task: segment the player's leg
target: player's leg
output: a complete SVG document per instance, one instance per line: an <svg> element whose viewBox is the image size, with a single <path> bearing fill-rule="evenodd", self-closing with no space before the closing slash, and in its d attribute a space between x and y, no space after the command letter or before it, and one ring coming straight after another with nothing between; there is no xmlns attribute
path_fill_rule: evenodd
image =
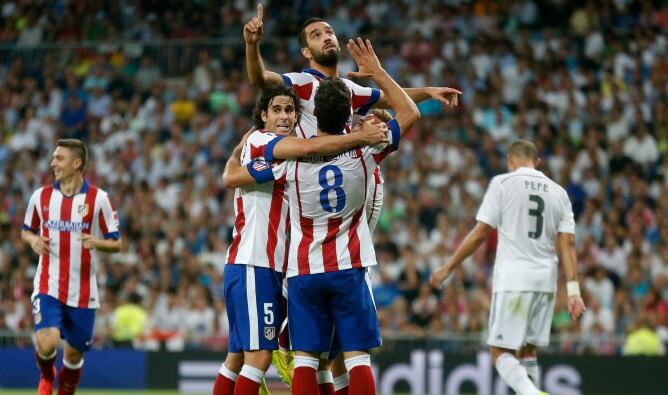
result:
<svg viewBox="0 0 668 395"><path fill-rule="evenodd" d="M292 384L292 394L301 395L313 395L319 393L317 374L321 352L330 350L333 327L332 320L329 313L328 302L325 292L330 273L312 275L296 276L288 279L288 319L290 323L290 343L295 351L294 368L294 376Z"/></svg>
<svg viewBox="0 0 668 395"><path fill-rule="evenodd" d="M530 305L532 300L530 293L522 292L495 292L492 297L492 303L490 317L488 343L490 347L493 363L502 379L516 392L520 395L536 395L541 393L528 376L527 372L515 355L516 351L522 348L526 341Z"/></svg>
<svg viewBox="0 0 668 395"><path fill-rule="evenodd" d="M521 364L526 370L531 380L532 380L536 387L541 388L541 383L540 370L537 359L537 347L531 344L527 344L519 350L517 351L516 355L519 360Z"/></svg>
<svg viewBox="0 0 668 395"><path fill-rule="evenodd" d="M258 394L266 372L271 362L271 351L278 349L278 338L279 326L282 321L279 307L282 283L282 275L268 268L255 267L246 265L227 265L225 275L235 273L236 283L225 290L228 305L234 305L235 337L239 339L240 347L244 353L244 362L235 385L234 394Z"/></svg>
<svg viewBox="0 0 668 395"><path fill-rule="evenodd" d="M95 310L86 308L77 308L64 306L65 314L63 321L62 334L65 341L64 349L63 366L58 377L58 395L70 395L74 394L80 380L84 363L83 353L91 349L95 316Z"/></svg>
<svg viewBox="0 0 668 395"><path fill-rule="evenodd" d="M349 375L349 393L365 395L375 394L375 384L371 369L371 359L368 350L381 346L380 328L377 316L367 269L360 268L337 272L337 276L332 282L332 286L336 293L332 300L332 311L337 333L337 338L341 345L344 355L344 363Z"/></svg>
<svg viewBox="0 0 668 395"><path fill-rule="evenodd" d="M537 358L537 348L541 346L548 346L556 296L554 293L536 292L533 295L533 299L529 313L528 327L526 339L527 343L522 349L518 350L518 357L536 386L540 388L541 384L540 375L540 370Z"/></svg>
<svg viewBox="0 0 668 395"><path fill-rule="evenodd" d="M334 395L334 391L333 376L331 370L332 360L326 357L323 358L323 355L320 356L319 366L317 374L317 380L319 391L319 395Z"/></svg>
<svg viewBox="0 0 668 395"><path fill-rule="evenodd" d="M237 309L236 306L239 302L237 288L243 286L243 267L235 265L225 265L224 274L224 294L226 302L226 309L229 322L229 329L228 352L225 360L220 368L213 387L213 395L233 395L235 385L244 362L243 354L242 341L238 325L237 313L242 314L244 309Z"/></svg>
<svg viewBox="0 0 668 395"><path fill-rule="evenodd" d="M335 395L348 395L349 379L349 375L345 365L343 353L341 353L333 361L331 370L332 372Z"/></svg>
<svg viewBox="0 0 668 395"><path fill-rule="evenodd" d="M52 395L54 383L56 376L55 360L58 346L61 336L60 328L62 324L63 311L59 302L55 299L46 295L36 295L32 301L36 352L35 356L38 367L40 371L40 379L38 387L38 395Z"/></svg>
<svg viewBox="0 0 668 395"><path fill-rule="evenodd" d="M232 340L230 338L227 357L221 367L214 383L213 391L213 395L233 395L235 384L244 362L244 354L241 352L230 352Z"/></svg>

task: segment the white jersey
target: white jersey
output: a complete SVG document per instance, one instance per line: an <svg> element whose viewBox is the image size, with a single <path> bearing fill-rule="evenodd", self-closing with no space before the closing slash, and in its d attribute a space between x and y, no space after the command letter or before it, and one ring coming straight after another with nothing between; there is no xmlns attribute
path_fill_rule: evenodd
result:
<svg viewBox="0 0 668 395"><path fill-rule="evenodd" d="M25 215L23 229L49 238L49 253L39 257L38 267L35 275L33 297L42 294L52 296L68 306L82 308L99 308L99 294L95 275L99 261L98 252L82 247L81 234L90 234L97 238L120 239L118 216L106 192L85 181L81 190L73 196L66 196L60 190L59 182L36 190L31 196Z"/></svg>
<svg viewBox="0 0 668 395"><path fill-rule="evenodd" d="M493 291L531 291L556 292L558 267L555 246L557 233L574 233L575 226L571 203L565 190L538 170L522 167L513 172L497 176L492 179L477 215L476 219L498 229L499 235L493 278Z"/></svg>
<svg viewBox="0 0 668 395"><path fill-rule="evenodd" d="M556 292L558 268L555 247L557 233L574 233L575 226L571 203L565 190L538 170L522 167L513 172L497 176L492 179L477 215L476 219L498 229L499 233L493 280L493 291L529 291Z"/></svg>
<svg viewBox="0 0 668 395"><path fill-rule="evenodd" d="M289 225L287 196L285 192L285 177L274 182L244 186L236 189L234 196L235 222L232 242L228 250L226 264L243 264L252 266L268 268L285 273L287 262L287 242L286 231ZM270 165L265 161L265 154L268 144L275 144L283 137L264 130L256 130L248 138L241 154L241 164L247 166L251 174L270 169Z"/></svg>
<svg viewBox="0 0 668 395"><path fill-rule="evenodd" d="M390 143L376 146L354 149L332 157L312 157L276 164L272 167L274 179L287 179L290 208L290 257L287 273L288 277L335 271L372 266L376 264L375 254L365 214L365 206L368 182L378 164L388 155L398 148L400 137L399 126L395 119L387 123L391 131ZM272 159L273 154L267 153L267 158Z"/></svg>

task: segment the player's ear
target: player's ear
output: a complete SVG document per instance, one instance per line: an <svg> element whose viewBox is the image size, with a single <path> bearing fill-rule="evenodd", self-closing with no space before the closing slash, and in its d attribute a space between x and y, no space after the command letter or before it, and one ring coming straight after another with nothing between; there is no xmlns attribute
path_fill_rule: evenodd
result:
<svg viewBox="0 0 668 395"><path fill-rule="evenodd" d="M534 162L534 166L537 170L539 168L542 162L541 158L539 156Z"/></svg>
<svg viewBox="0 0 668 395"><path fill-rule="evenodd" d="M313 57L312 56L308 47L302 47L301 50L302 55L308 60L309 60Z"/></svg>
<svg viewBox="0 0 668 395"><path fill-rule="evenodd" d="M264 110L262 110L261 113L261 118L265 124L265 126L268 120L267 112Z"/></svg>

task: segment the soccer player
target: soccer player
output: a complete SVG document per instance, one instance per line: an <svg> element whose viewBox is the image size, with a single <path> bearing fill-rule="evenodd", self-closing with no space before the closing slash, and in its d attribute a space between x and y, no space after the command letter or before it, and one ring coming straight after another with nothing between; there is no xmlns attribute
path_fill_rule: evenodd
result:
<svg viewBox="0 0 668 395"><path fill-rule="evenodd" d="M84 180L83 175L87 162L87 148L79 139L58 140L50 165L55 175L55 183L38 189L32 194L27 207L21 238L40 257L34 280L34 291L32 295L33 313L36 343L36 359L40 372L38 395L52 395L56 371L54 364L59 340L64 339L64 365L58 377L59 384L58 395L74 394L79 381L83 364L83 353L89 350L92 344L95 313L100 304L95 274L99 260L98 251L109 253L118 252L122 245L118 225L118 216L106 192Z"/></svg>
<svg viewBox="0 0 668 395"><path fill-rule="evenodd" d="M565 190L536 169L540 162L538 151L534 144L525 140L517 140L510 146L507 156L509 172L492 178L476 218L478 224L466 237L451 259L430 276L430 284L437 288L470 255L476 251L493 228L498 228L499 238L492 283L493 291L488 340L494 364L499 374L508 385L520 395L541 394L537 361L537 347L548 345L557 287L558 259L562 262L567 282L568 308L573 321L581 315L585 307L579 291L574 244L574 218L570 201Z"/></svg>
<svg viewBox="0 0 668 395"><path fill-rule="evenodd" d="M298 36L302 54L308 61L310 67L300 72L281 74L266 70L260 53L259 44L263 31L263 6L258 3L256 16L244 26L244 37L246 44L246 61L248 77L252 84L261 87L279 84L283 84L294 87L302 102L302 116L297 128L297 136L307 138L315 136L317 132L314 98L321 81L327 78L339 76L338 63L341 51L338 40L332 27L321 18L310 18L302 24ZM363 87L350 80L342 78L352 93L351 106L353 114L363 116L373 107L388 108L390 103L382 90ZM369 180L366 206L368 224L372 233L379 219L383 203L384 180L378 166ZM457 106L460 91L445 87L404 88L411 99L418 102L432 98L452 107ZM342 369L334 369L337 395L346 395L347 378ZM349 78L370 78L361 71L348 73ZM331 380L328 375L324 374L318 377L325 384ZM346 132L350 131L352 116L346 125Z"/></svg>
<svg viewBox="0 0 668 395"><path fill-rule="evenodd" d="M286 271L287 256L285 252L287 245L288 208L284 181L243 187L236 173L231 171L232 165L242 166L244 171L256 175L269 168L265 161L265 150L271 150L276 158L296 158L312 154L329 155L363 145L380 143L387 140L387 129L386 125L362 124L359 132L347 135L322 137L305 140L294 137L285 137L293 132L300 115L300 101L292 89L284 86L276 86L263 90L254 112L254 122L258 130L252 131L242 143L237 146L225 169L222 183L227 187L240 187L235 190L235 213L236 217L233 240L227 254L224 280L226 303L230 325L230 339L228 356L221 367L214 386L214 395L247 394L257 394L271 359L271 351L278 348L278 333L283 319L279 307L282 285L282 273Z"/></svg>
<svg viewBox="0 0 668 395"><path fill-rule="evenodd" d="M380 331L366 268L377 264L367 223L365 206L368 180L379 163L399 146L400 137L420 118L416 105L382 68L369 41L365 42L358 38L357 42L350 41L348 47L363 73L372 77L388 94L388 99L396 112L396 118L387 124L392 133L390 143L352 150L333 156L314 156L275 164L272 168L252 176L259 182L265 181L265 171L278 180L285 178L288 185L291 224L290 247L291 258L288 263L288 308L289 322L298 323L291 328L290 339L296 354L294 362L295 369L292 394L318 394L319 388L316 376L320 353L330 350L333 331L336 327L336 337L341 346L350 378L350 394L375 394L375 385L371 371L369 350L381 345ZM340 134L350 117L351 93L346 83L337 77L322 81L314 99L317 118L318 135ZM275 157L269 147L264 154L268 161Z"/></svg>

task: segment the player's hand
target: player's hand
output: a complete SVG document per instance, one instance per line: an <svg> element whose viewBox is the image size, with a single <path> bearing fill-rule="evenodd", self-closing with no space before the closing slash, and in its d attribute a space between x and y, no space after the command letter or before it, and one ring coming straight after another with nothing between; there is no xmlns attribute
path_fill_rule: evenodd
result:
<svg viewBox="0 0 668 395"><path fill-rule="evenodd" d="M583 300L580 296L575 295L568 298L568 310L573 321L577 320L581 316L585 310L585 306Z"/></svg>
<svg viewBox="0 0 668 395"><path fill-rule="evenodd" d="M32 249L36 254L40 256L45 255L49 253L49 243L51 239L48 237L41 237L36 235L30 240L30 245Z"/></svg>
<svg viewBox="0 0 668 395"><path fill-rule="evenodd" d="M458 95L462 95L462 92L456 89L447 87L429 87L425 88L430 97L434 99L439 101L445 105L449 107L456 107L458 104Z"/></svg>
<svg viewBox="0 0 668 395"><path fill-rule="evenodd" d="M432 273L429 279L429 283L433 288L437 289L441 289L443 281L447 279L450 274L449 265L442 266Z"/></svg>
<svg viewBox="0 0 668 395"><path fill-rule="evenodd" d="M386 123L376 123L372 120L367 120L365 119L357 124L353 129L352 132L357 132L362 139L363 144L369 146L384 143L389 143L388 134L389 130Z"/></svg>
<svg viewBox="0 0 668 395"><path fill-rule="evenodd" d="M93 250L96 248L97 244L97 239L91 235L89 234L82 234L79 240L82 241L84 248Z"/></svg>
<svg viewBox="0 0 668 395"><path fill-rule="evenodd" d="M257 15L250 20L249 22L245 24L243 33L246 44L258 44L262 36L263 28L263 11L262 4L258 2L257 11Z"/></svg>
<svg viewBox="0 0 668 395"><path fill-rule="evenodd" d="M358 66L358 72L350 72L346 75L351 78L359 78L364 79L371 78L376 73L380 72L382 69L380 62L374 51L370 41L368 40L362 40L359 36L356 41L350 39L347 44L348 50Z"/></svg>

